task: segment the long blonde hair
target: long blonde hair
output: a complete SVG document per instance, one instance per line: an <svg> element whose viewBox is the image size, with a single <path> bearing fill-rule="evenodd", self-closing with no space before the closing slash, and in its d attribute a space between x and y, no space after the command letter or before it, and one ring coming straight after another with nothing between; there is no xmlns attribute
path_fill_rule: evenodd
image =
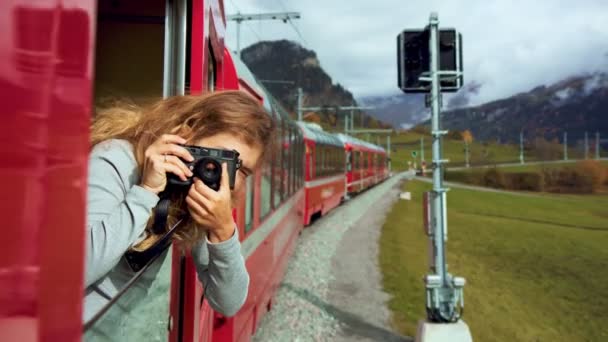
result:
<svg viewBox="0 0 608 342"><path fill-rule="evenodd" d="M193 95L175 96L160 100L146 108L134 105L120 104L99 110L92 124L91 141L92 146L108 139L123 139L129 141L133 147L140 177L146 148L164 134L176 134L186 139L188 144L192 144L200 139L222 133L232 134L250 145L257 145L264 151L271 145L275 125L272 118L258 101L251 96L241 91L221 91L202 95ZM190 245L203 237L203 232L197 228L185 209L183 196L174 195L171 199L171 206L167 220L167 229L175 224L181 219L183 220L173 237ZM148 237L133 249L144 250L158 240L161 235L155 235L151 230L153 222L152 215L146 227Z"/></svg>

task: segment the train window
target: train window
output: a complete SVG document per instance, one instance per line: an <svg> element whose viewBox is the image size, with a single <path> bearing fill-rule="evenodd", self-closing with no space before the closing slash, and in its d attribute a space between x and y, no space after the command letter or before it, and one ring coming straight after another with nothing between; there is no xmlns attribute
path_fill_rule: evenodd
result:
<svg viewBox="0 0 608 342"><path fill-rule="evenodd" d="M277 121L276 148L276 152L274 155L274 159L275 163L273 173L273 205L275 208L278 207L281 202L282 198L283 187L282 182L282 176L283 172L282 168L283 142L282 131L283 121L279 113L277 111L276 116Z"/></svg>
<svg viewBox="0 0 608 342"><path fill-rule="evenodd" d="M146 7L136 0L99 0L97 4L97 20L95 50L94 106L101 107L113 104L114 100L126 100L140 106L170 95L184 94L188 58L186 46L190 27L187 23L189 19L186 0L167 1L163 0L146 1ZM169 311L169 302L171 279L172 249L156 255L142 272L129 279L119 270L109 271L115 277L111 280L119 293L103 308L95 306L95 299L91 300L89 296L95 296L99 287L86 288L85 309L85 335L86 339L119 340L166 340ZM99 295L99 302L104 303L102 298L111 294Z"/></svg>
<svg viewBox="0 0 608 342"><path fill-rule="evenodd" d="M346 171L350 172L352 170L353 156L352 151L347 151L346 154Z"/></svg>
<svg viewBox="0 0 608 342"><path fill-rule="evenodd" d="M270 163L265 163L262 169L262 174L260 188L261 186L260 201L260 219L265 218L271 210L271 200L272 176L272 168Z"/></svg>
<svg viewBox="0 0 608 342"><path fill-rule="evenodd" d="M162 341L167 339L167 328L169 324L171 276L171 263L172 247L169 247L154 260L143 273L139 273L134 281L126 291L112 303L108 310L85 325L86 329L83 340L88 341Z"/></svg>
<svg viewBox="0 0 608 342"><path fill-rule="evenodd" d="M288 144L289 134L289 125L287 120L283 120L282 141L283 141L282 148L282 158L283 162L282 167L282 187L281 200L284 201L288 198L289 194L289 190L288 186L289 182L289 148Z"/></svg>
<svg viewBox="0 0 608 342"><path fill-rule="evenodd" d="M298 147L296 141L296 136L295 127L292 126L290 130L290 138L291 166L291 170L290 174L291 174L290 182L291 194L295 193L296 186L296 173L297 175L296 167L296 163L297 151Z"/></svg>
<svg viewBox="0 0 608 342"><path fill-rule="evenodd" d="M252 228L253 224L253 211L254 205L253 207L254 197L254 186L253 186L255 174L254 174L247 177L246 182L246 194L245 217L245 232L247 233ZM268 198L265 202L269 203L270 201Z"/></svg>

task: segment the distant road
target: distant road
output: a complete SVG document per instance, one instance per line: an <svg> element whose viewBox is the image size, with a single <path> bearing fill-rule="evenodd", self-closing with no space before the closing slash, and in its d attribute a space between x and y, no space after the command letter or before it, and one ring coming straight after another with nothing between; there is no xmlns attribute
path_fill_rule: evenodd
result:
<svg viewBox="0 0 608 342"><path fill-rule="evenodd" d="M583 160L584 159L580 159L574 160L571 159L566 161L562 160L537 161L526 162L522 164L518 162L497 164L481 165L468 167L472 169L475 168L481 168L502 167L515 167L524 165L531 165L550 164L573 163ZM457 167L448 167L448 170L464 170L468 168L464 166L459 166ZM599 161L608 161L608 158L600 158ZM588 159L591 160L597 160L595 159Z"/></svg>
<svg viewBox="0 0 608 342"><path fill-rule="evenodd" d="M518 196L535 197L540 197L544 196L540 193L536 193L505 190L487 187L478 186L461 183L445 181L443 183L445 187L452 188L457 188L471 190L486 192L500 193L514 195ZM415 179L416 180L428 183L432 183L434 181L430 178L421 176L416 176Z"/></svg>

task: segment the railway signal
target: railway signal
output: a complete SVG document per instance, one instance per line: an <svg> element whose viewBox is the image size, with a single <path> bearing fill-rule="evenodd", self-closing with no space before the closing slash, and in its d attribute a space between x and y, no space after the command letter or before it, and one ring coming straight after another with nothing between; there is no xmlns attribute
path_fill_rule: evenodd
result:
<svg viewBox="0 0 608 342"><path fill-rule="evenodd" d="M462 37L455 29L439 29L438 15L432 12L428 26L421 30L405 30L397 36L398 66L398 86L406 93L430 93L427 97L431 108L433 188L425 197L425 212L430 212L430 216L425 215L425 219L430 222L426 229L430 239L430 273L424 277L426 292L426 302L427 320L420 322L416 341L431 342L448 340L457 342L472 341L468 326L460 319L464 304L463 293L465 279L451 275L447 270L445 243L447 239L447 212L446 189L443 184L443 164L448 161L442 158L441 139L448 132L440 129L439 119L441 92L457 91L462 85L463 76L462 67Z"/></svg>

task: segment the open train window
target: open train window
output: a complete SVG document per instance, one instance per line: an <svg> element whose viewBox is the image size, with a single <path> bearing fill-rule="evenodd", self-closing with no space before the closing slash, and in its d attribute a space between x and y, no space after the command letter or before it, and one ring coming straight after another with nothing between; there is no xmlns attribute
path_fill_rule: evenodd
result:
<svg viewBox="0 0 608 342"><path fill-rule="evenodd" d="M95 107L111 105L114 100L125 100L141 106L165 97L184 93L188 62L187 43L189 35L188 14L189 0L149 0L144 3L138 0L98 0L97 35L95 45ZM171 247L166 247L162 253L158 253L137 273L130 279L121 271L110 271L108 280L117 291L108 294L95 284L86 288L85 309L85 338L108 340L166 340L169 321L169 301L173 260ZM117 268L128 267L123 258ZM154 301L147 300L149 294L153 294ZM101 303L101 305L89 306L90 303Z"/></svg>

